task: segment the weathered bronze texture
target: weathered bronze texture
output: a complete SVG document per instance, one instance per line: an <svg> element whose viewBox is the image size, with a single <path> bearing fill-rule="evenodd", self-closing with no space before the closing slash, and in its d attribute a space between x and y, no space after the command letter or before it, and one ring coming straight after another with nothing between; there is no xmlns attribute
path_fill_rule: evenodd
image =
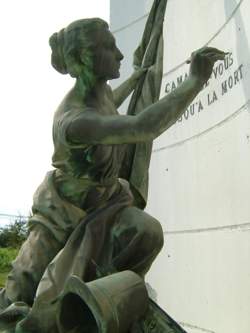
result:
<svg viewBox="0 0 250 333"><path fill-rule="evenodd" d="M52 65L59 73L71 75L75 80L75 85L64 98L55 113L53 125L54 153L52 159L54 170L47 173L44 180L34 195L33 214L29 221L30 231L29 237L22 247L10 273L5 288L0 293L0 308L4 309L0 316L0 329L14 330L17 322L16 332L84 332L88 329L92 332L124 332L129 328L124 325L114 331L94 326L96 311L89 312L89 325L85 322L75 323L72 318L65 322L64 316L67 304L76 303L76 308L81 312L81 306L89 306L73 293L64 294L74 275L76 285L80 281L91 289L90 283L97 283L107 281L115 288L116 273L129 270L135 273L134 277L143 279L163 245L163 234L160 222L142 210L147 202L148 170L153 140L175 123L202 88L210 76L215 62L224 59L225 53L214 48L206 47L194 52L191 57L190 75L177 89L158 101L162 79L163 47L162 29L167 0L155 0L148 19L142 41L134 55L135 71L130 78L113 92L107 82L112 79L118 78L121 61L124 57L118 48L106 22L98 18L78 20L51 36L50 41L52 52ZM137 300L139 305L132 318L136 325L131 330L138 329L147 332L146 318L141 325L137 320L146 313L145 296L139 295ZM127 116L120 116L116 109L132 91L133 93ZM119 299L112 309L120 314L120 321L126 319L128 305L120 308ZM130 280L122 281L123 275L119 275L122 286L126 287ZM108 297L98 301L103 305ZM148 314L152 313L154 307L150 306ZM96 280L107 276L107 280ZM173 332L182 332L176 328ZM168 324L165 320L165 331Z"/></svg>

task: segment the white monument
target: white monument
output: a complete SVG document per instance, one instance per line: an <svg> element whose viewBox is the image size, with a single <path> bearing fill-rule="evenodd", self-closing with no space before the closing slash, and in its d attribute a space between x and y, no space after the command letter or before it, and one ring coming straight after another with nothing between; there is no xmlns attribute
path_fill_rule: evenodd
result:
<svg viewBox="0 0 250 333"><path fill-rule="evenodd" d="M167 6L164 31L165 44L164 75L161 95L171 92L184 80L188 72L186 61L192 51L205 45L214 46L230 53L224 62L217 63L208 85L198 96L179 121L155 142L150 169L150 189L148 203L146 210L161 221L165 232L165 246L148 275L148 280L157 293L158 303L190 333L250 333L250 327L250 191L250 22L249 18L250 4L249 0L169 0ZM140 40L152 0L111 0L111 29L114 33L118 44L125 56L121 75L124 80L132 71L132 55Z"/></svg>

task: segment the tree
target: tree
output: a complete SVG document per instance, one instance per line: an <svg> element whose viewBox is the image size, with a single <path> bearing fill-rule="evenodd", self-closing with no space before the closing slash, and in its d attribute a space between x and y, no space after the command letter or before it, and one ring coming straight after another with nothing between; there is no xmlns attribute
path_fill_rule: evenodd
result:
<svg viewBox="0 0 250 333"><path fill-rule="evenodd" d="M0 228L0 247L4 247L19 248L26 239L28 235L27 217L20 216L16 218L14 222L4 227Z"/></svg>

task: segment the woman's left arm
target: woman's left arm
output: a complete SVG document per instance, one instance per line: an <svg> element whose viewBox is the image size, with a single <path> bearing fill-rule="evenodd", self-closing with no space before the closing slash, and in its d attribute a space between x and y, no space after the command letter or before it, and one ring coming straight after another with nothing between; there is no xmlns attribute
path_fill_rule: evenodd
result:
<svg viewBox="0 0 250 333"><path fill-rule="evenodd" d="M119 107L125 100L135 88L138 81L146 72L146 69L137 69L139 70L135 70L134 72L128 79L115 89L113 91L113 95L114 101L116 108L120 108Z"/></svg>

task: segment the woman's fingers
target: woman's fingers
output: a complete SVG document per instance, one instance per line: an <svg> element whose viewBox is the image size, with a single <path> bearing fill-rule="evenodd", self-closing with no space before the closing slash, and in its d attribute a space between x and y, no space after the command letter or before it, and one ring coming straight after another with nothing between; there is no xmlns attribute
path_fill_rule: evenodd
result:
<svg viewBox="0 0 250 333"><path fill-rule="evenodd" d="M214 62L222 60L226 59L225 58L225 56L216 54L209 56L209 59L213 60Z"/></svg>
<svg viewBox="0 0 250 333"><path fill-rule="evenodd" d="M224 60L226 55L226 53L221 53L209 52L211 53L206 53L202 55L202 56L210 59L214 61L214 62L220 60Z"/></svg>
<svg viewBox="0 0 250 333"><path fill-rule="evenodd" d="M188 64L190 64L193 58L196 57L203 57L215 62L219 60L224 60L225 58L225 56L229 54L229 52L225 52L216 48L210 47L204 47L192 53L190 58L185 62Z"/></svg>
<svg viewBox="0 0 250 333"><path fill-rule="evenodd" d="M216 48L210 47L204 47L192 53L191 58L189 62L191 62L190 71L191 75L192 75L200 80L200 82L206 83L209 78L210 78L215 62L219 61L224 60L227 54L223 51Z"/></svg>
<svg viewBox="0 0 250 333"><path fill-rule="evenodd" d="M225 54L223 55L229 54L219 49L211 47L205 47L201 49L201 53L206 54L206 53L210 53L212 52L218 54Z"/></svg>

